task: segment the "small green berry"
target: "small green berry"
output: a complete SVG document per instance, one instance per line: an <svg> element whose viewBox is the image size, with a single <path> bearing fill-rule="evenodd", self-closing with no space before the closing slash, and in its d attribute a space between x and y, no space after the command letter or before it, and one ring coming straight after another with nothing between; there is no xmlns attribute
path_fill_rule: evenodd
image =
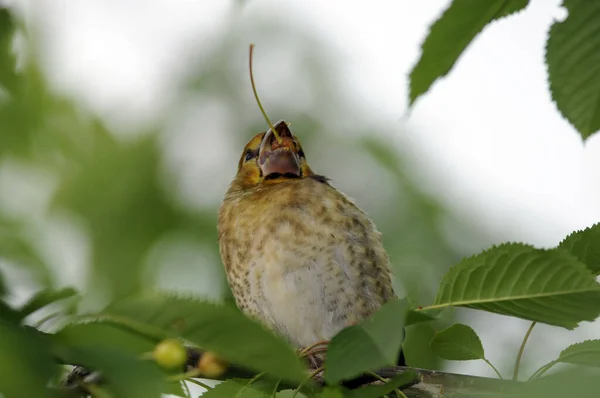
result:
<svg viewBox="0 0 600 398"><path fill-rule="evenodd" d="M181 342L177 339L165 339L156 345L152 353L152 357L156 362L160 366L166 369L182 368L187 360L187 353Z"/></svg>

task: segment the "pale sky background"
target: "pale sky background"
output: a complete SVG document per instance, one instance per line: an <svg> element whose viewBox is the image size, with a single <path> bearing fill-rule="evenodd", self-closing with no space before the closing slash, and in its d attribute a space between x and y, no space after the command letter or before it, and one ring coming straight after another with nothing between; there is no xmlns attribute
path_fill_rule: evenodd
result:
<svg viewBox="0 0 600 398"><path fill-rule="evenodd" d="M186 73L182 58L190 42L210 47L212 40L235 19L245 25L264 18L283 20L318 33L345 57L339 72L347 88L371 115L398 128L387 132L398 142L411 142L412 147L399 149L431 167L422 170L423 187L445 200L458 214L472 214L503 240L520 240L539 246L554 246L569 232L600 222L600 133L583 143L577 132L563 119L551 101L547 85L543 48L548 28L554 19L566 16L556 0L533 0L524 12L489 26L470 46L448 77L437 82L428 94L420 98L412 111L407 115L408 72L418 59L419 49L428 27L450 2L446 0L414 1L403 0L353 1L286 1L250 0L240 11L232 12L232 1L114 0L95 1L33 0L20 2L43 34L49 57L49 71L55 84L66 92L82 96L97 113L121 116L141 125L152 121L170 98L173 77ZM498 318L489 316L471 324L481 336L490 360L514 354L529 323L506 319L498 329ZM536 363L552 359L566 344L600 336L600 325L597 321L570 332L548 327L536 327L526 354L536 355ZM491 376L485 364L477 361L451 364L451 370Z"/></svg>

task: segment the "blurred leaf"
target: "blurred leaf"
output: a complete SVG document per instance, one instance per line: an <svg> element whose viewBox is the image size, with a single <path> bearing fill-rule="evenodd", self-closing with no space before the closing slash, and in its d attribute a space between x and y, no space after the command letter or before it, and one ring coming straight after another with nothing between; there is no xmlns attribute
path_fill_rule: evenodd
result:
<svg viewBox="0 0 600 398"><path fill-rule="evenodd" d="M424 309L442 308L449 306L458 306L472 308L573 329L582 321L594 321L600 313L600 286L591 273L577 258L562 250L541 250L522 244L510 243L493 247L477 255L464 259L458 264L450 269L443 278L440 289L433 305Z"/></svg>
<svg viewBox="0 0 600 398"><path fill-rule="evenodd" d="M6 292L6 290L4 278L3 274L0 269L0 299L3 298Z"/></svg>
<svg viewBox="0 0 600 398"><path fill-rule="evenodd" d="M95 134L96 146L88 162L67 179L58 192L55 201L56 205L70 209L80 215L87 221L93 244L93 272L89 280L92 289L100 285L115 297L119 298L141 291L143 287L142 272L148 250L159 237L175 226L178 214L165 197L157 181L159 159L154 139L148 137L132 143L119 144L106 132L99 128Z"/></svg>
<svg viewBox="0 0 600 398"><path fill-rule="evenodd" d="M589 398L596 398L600 389L600 379L596 373L582 371L582 369L564 371L525 383L516 384L517 390L505 396L512 398L562 398L566 397Z"/></svg>
<svg viewBox="0 0 600 398"><path fill-rule="evenodd" d="M53 354L64 361L72 357L71 347L90 347L94 349L105 347L112 350L136 357L152 351L157 341L130 330L124 328L120 325L108 322L89 322L91 323L73 324L68 325L51 337L53 344ZM165 382L161 392L181 396L185 395L179 382Z"/></svg>
<svg viewBox="0 0 600 398"><path fill-rule="evenodd" d="M414 325L420 323L432 321L438 319L439 315L444 310L423 311L412 309L407 312L406 322L405 326L409 326Z"/></svg>
<svg viewBox="0 0 600 398"><path fill-rule="evenodd" d="M485 359L484 350L480 339L474 330L469 326L462 324L454 324L448 328L436 333L431 343L432 349L436 354L445 359L450 360L461 360L459 361L470 360Z"/></svg>
<svg viewBox="0 0 600 398"><path fill-rule="evenodd" d="M275 385L266 386L258 380L253 382L249 379L229 379L217 385L213 388L201 394L203 398L229 398L233 397L240 398L266 398L270 397Z"/></svg>
<svg viewBox="0 0 600 398"><path fill-rule="evenodd" d="M408 300L393 300L383 305L373 316L355 325L345 328L333 337L328 347L326 366L325 379L328 384L332 385L359 375L367 371L372 371L387 366L396 365L404 336L403 330L408 309Z"/></svg>
<svg viewBox="0 0 600 398"><path fill-rule="evenodd" d="M432 351L430 343L439 327L437 324L431 323L421 323L413 325L406 329L406 338L403 344L402 350L405 356L408 365L414 367L429 369L434 369L439 367L442 359Z"/></svg>
<svg viewBox="0 0 600 398"><path fill-rule="evenodd" d="M26 327L20 327L0 318L0 391L4 398L11 398L34 397L38 398L51 397L57 397L47 387L49 380L57 374L58 369L49 353L45 340L33 329Z"/></svg>
<svg viewBox="0 0 600 398"><path fill-rule="evenodd" d="M326 386L317 395L318 398L344 398L348 392L348 389L344 388L340 386Z"/></svg>
<svg viewBox="0 0 600 398"><path fill-rule="evenodd" d="M409 99L411 106L418 97L428 90L435 80L446 75L451 69L459 57L475 37L491 22L502 18L521 10L527 6L528 0L454 0L437 21L431 26L430 31L422 46L421 56L410 75L410 92Z"/></svg>
<svg viewBox="0 0 600 398"><path fill-rule="evenodd" d="M273 376L295 382L301 382L305 376L304 367L294 349L284 340L268 331L260 324L246 317L235 306L204 302L188 298L162 295L146 295L136 298L125 299L112 304L102 313L118 320L127 319L159 329L171 334L179 335L207 350L213 351L220 357L231 363L249 368L258 372L264 371Z"/></svg>
<svg viewBox="0 0 600 398"><path fill-rule="evenodd" d="M43 160L46 167L49 159L55 164L68 162L67 158L60 157L68 147L87 139L81 113L76 112L71 101L67 101L50 92L40 70L36 67L34 58L29 59L16 70L17 57L13 49L15 33L19 28L23 33L26 47L32 43L27 42L30 38L23 26L8 9L0 6L0 121L0 156L8 152L26 157L30 162Z"/></svg>
<svg viewBox="0 0 600 398"><path fill-rule="evenodd" d="M55 343L55 354L60 357L60 351L62 347L71 345L78 346L104 346L127 353L137 355L151 351L158 341L125 328L121 325L109 322L89 322L91 323L69 324L51 337Z"/></svg>
<svg viewBox="0 0 600 398"><path fill-rule="evenodd" d="M7 152L19 155L30 155L35 146L36 139L48 136L52 142L55 138L49 126L44 125L44 121L49 115L48 111L54 100L49 94L42 76L34 67L30 67L18 73L18 78L14 79L14 88L9 100L0 102L0 141L0 155Z"/></svg>
<svg viewBox="0 0 600 398"><path fill-rule="evenodd" d="M568 251L582 262L596 275L600 273L600 222L592 226L587 228L584 230L574 232L568 236L559 244L558 248Z"/></svg>
<svg viewBox="0 0 600 398"><path fill-rule="evenodd" d="M12 50L12 42L16 27L9 9L0 5L0 89L4 88L10 92L14 90L15 77L16 58Z"/></svg>
<svg viewBox="0 0 600 398"><path fill-rule="evenodd" d="M404 172L397 153L393 147L383 140L372 137L365 137L360 140L362 148L368 152L372 157L375 160L383 167L396 176L404 176Z"/></svg>
<svg viewBox="0 0 600 398"><path fill-rule="evenodd" d="M561 113L579 132L584 140L600 129L600 75L598 71L600 64L600 37L597 33L597 28L600 24L600 2L585 0L564 0L562 5L568 9L568 17L563 21L554 23L550 29L546 49L546 63L548 67L548 78L552 97Z"/></svg>
<svg viewBox="0 0 600 398"><path fill-rule="evenodd" d="M182 385L182 382L178 381L176 382L170 381L168 382L167 382L162 392L166 395L174 395L180 397L188 397L188 396L184 389Z"/></svg>
<svg viewBox="0 0 600 398"><path fill-rule="evenodd" d="M287 389L289 390L283 390L278 392L275 396L277 398L306 398L306 395L302 394L301 392L295 393L295 390Z"/></svg>
<svg viewBox="0 0 600 398"><path fill-rule="evenodd" d="M102 376L102 386L109 390L115 398L149 398L153 397L160 398L162 392L168 389L165 375L160 370L157 365L150 361L139 360L136 356L122 350L102 345L83 344L85 345L71 345L63 347L61 353L63 359L70 363L74 363L89 369L101 372Z"/></svg>
<svg viewBox="0 0 600 398"><path fill-rule="evenodd" d="M57 301L73 297L78 295L78 292L72 288L64 288L59 290L49 289L44 289L35 294L32 298L23 305L20 310L21 317L24 318L42 308Z"/></svg>
<svg viewBox="0 0 600 398"><path fill-rule="evenodd" d="M600 367L600 340L588 340L583 342L571 345L562 351L555 362L569 363L570 364Z"/></svg>
<svg viewBox="0 0 600 398"><path fill-rule="evenodd" d="M390 379L384 384L379 385L375 384L370 385L349 391L345 396L353 398L377 398L382 397L392 392L396 389L402 389L417 383L420 380L418 375L415 371L411 370L405 373L399 374Z"/></svg>
<svg viewBox="0 0 600 398"><path fill-rule="evenodd" d="M19 312L13 308L8 305L4 300L0 300L0 320L7 321L15 325L20 324L21 318Z"/></svg>
<svg viewBox="0 0 600 398"><path fill-rule="evenodd" d="M78 170L82 162L89 160L94 139L92 130L97 127L93 122L94 118L74 105L72 101L58 96L49 89L44 76L34 63L30 62L25 64L14 77L14 89L7 101L0 101L0 156L6 153L15 154L37 166L53 171L58 170Z"/></svg>
<svg viewBox="0 0 600 398"><path fill-rule="evenodd" d="M51 285L50 271L33 246L26 237L23 224L19 222L9 219L0 213L0 258L31 268L35 275L43 285Z"/></svg>

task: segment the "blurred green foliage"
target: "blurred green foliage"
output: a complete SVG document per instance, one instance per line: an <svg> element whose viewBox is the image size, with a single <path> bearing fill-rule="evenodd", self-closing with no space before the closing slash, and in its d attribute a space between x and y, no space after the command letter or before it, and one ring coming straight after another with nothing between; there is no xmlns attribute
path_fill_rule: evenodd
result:
<svg viewBox="0 0 600 398"><path fill-rule="evenodd" d="M94 283L110 289L110 297L120 298L143 289L141 276L144 264L144 259L150 247L161 235L178 226L178 220L184 218L165 196L157 181L159 157L155 141L150 135L132 143L120 144L107 132L95 130L94 135L94 143L93 150L77 169L65 177L55 196L55 206L62 206L83 217L91 237L94 269L92 276Z"/></svg>
<svg viewBox="0 0 600 398"><path fill-rule="evenodd" d="M216 231L217 201L191 204L180 188L185 165L172 166L168 148L181 137L168 128L177 109L200 99L226 105L227 117L236 132L226 141L233 147L217 156L224 163L198 170L199 190L216 192L218 198L235 171L235 160L246 139L265 128L247 86L239 82L237 64L243 44L234 32L224 33L201 67L186 79L178 91L180 98L165 117L143 131L120 131L84 107L79 99L60 96L51 87L35 50L37 43L6 8L0 8L0 178L17 183L19 178L7 165L20 165L40 173L48 180L49 200L40 210L11 211L12 188L0 192L0 392L7 398L26 396L51 397L56 391L45 387L60 380L57 363L82 364L103 371L104 385L87 384L88 393L97 396L158 397L162 391L183 395L177 374L167 378L153 362L143 360L160 339L178 336L255 371L266 370L270 376L252 379L231 379L209 392L209 396L267 396L290 396L289 386L280 385L271 376L298 383L306 371L288 344L245 317L232 305L218 258ZM417 306L432 303L444 271L466 254L448 244L440 226L452 217L439 201L423 192L412 176L409 164L375 130L375 124L361 119L335 78L334 65L321 62L326 52L317 38L294 31L290 35L298 42L297 66L314 99L308 105L295 106L293 98L267 105L270 116L284 115L301 138L311 165L372 213L394 265L398 289L405 292ZM393 316L406 309L407 300L386 307L381 314L339 334L332 345L334 382L396 359L404 318ZM435 331L452 322L453 313L447 312L442 320L413 312L408 315L407 337L404 347L409 365L437 370L441 364L429 347ZM567 238L560 249L563 257L574 255L596 273L598 225ZM215 304L181 296L147 295L162 285L161 276L176 269L174 292L192 293L177 287L211 274L211 280L191 292L217 299ZM44 249L39 238L48 232L47 225L58 215L65 217L80 239ZM77 290L60 287L73 270L57 262L53 255L81 242L89 243L89 254L77 260ZM571 347L577 360L562 357L551 363L596 363L597 341ZM481 289L469 278L475 267L468 266L466 281L443 281L452 292L457 284L479 301L494 288ZM159 249L167 242L172 247L193 243L199 258L167 256ZM402 375L385 385L362 390L364 396L378 396L408 383ZM347 114L359 135L337 130L336 120L328 118L332 114ZM478 336L465 339L465 331L444 335L461 349L471 349ZM17 29L24 33L28 59L18 63L14 42ZM321 390L320 396L362 396L336 385ZM194 134L213 137L224 133L207 129L200 119ZM485 262L489 269L480 278L502 271L502 262ZM275 26L285 36L284 24L273 23L260 32L267 39ZM531 309L518 313L502 310L495 311L532 320ZM521 263L509 258L510 266L530 267L532 262L520 257ZM213 147L197 147L197 157L207 156ZM301 391L314 396L310 382ZM75 317L92 323L68 324ZM505 297L491 297L500 308ZM468 306L473 303L443 303L447 306ZM585 282L593 283L591 272L585 271ZM19 274L25 274L30 283L20 283ZM371 361L356 362L372 352ZM350 346L359 358L347 356ZM531 294L531 285L520 293ZM580 392L591 392L589 383ZM469 224L462 225L469 234Z"/></svg>
<svg viewBox="0 0 600 398"><path fill-rule="evenodd" d="M0 392L6 397L32 397L36 396L43 397L50 396L46 387L49 380L57 376L57 368L48 348L47 342L33 329L23 329L5 319L6 314L3 308L0 321Z"/></svg>
<svg viewBox="0 0 600 398"><path fill-rule="evenodd" d="M150 267L157 246L167 238L194 243L217 259L216 223L217 203L207 203L194 207L185 202L174 187L181 171L167 169L164 149L175 137L166 127L171 122L167 118L132 136L111 128L77 99L60 95L50 86L36 51L39 42L7 8L0 8L0 171L8 164L26 165L29 170L40 171L51 183L50 201L44 207L40 218L13 212L0 201L0 281L4 280L2 316L10 318L6 302L22 301L32 290L60 287L70 269L54 264L37 239L47 233L43 225L57 215L66 216L84 242L89 242L89 255L79 260L76 266L83 278L77 287L83 298L79 313L88 308L100 308L116 299L156 289L160 267L171 266ZM448 213L436 200L421 191L401 158L373 133L368 122L356 118L355 127L362 134L346 136L322 110L325 104L338 112L353 113L354 102L344 99L333 67L320 61L329 55L317 38L293 31L294 40L300 40L298 59L305 83L315 97L308 108L295 108L293 100L266 105L271 116L284 115L301 137L310 161L316 170L333 178L335 184L352 196L359 196L365 190L360 184L368 175L381 175L382 179L372 181L374 189L385 188L388 194L360 202L361 206L378 211L375 221L382 232L396 271L398 282L416 302L430 302L434 296L437 283L445 268L464 255L447 244L439 226ZM175 107L195 98L214 99L226 105L238 133L229 141L235 145L222 159L235 158L247 139L265 126L252 100L249 85L238 83L238 68L226 68L235 64L246 45L233 32L220 38L222 45L215 46L200 70L189 76L180 89L181 99ZM439 359L431 353L428 343L436 328L431 323L409 327L407 358L412 365L439 368ZM215 268L213 286L226 286L220 262L206 263L203 258L182 268L187 272L176 276L183 281L208 268ZM52 330L60 325L60 318L41 310L26 318L27 323L43 322L42 330ZM15 272L25 271L32 283L26 288L10 280ZM233 176L235 161L221 167L230 175L214 173L214 179L229 179ZM15 46L15 33L17 29L25 37L24 46ZM197 134L220 134L198 125ZM216 294L230 300L230 292L226 288ZM64 317L74 310L58 306ZM215 184L202 187L208 191L225 184ZM6 324L7 335L14 332L14 325ZM59 245L50 250L59 252L65 249ZM205 148L198 148L198 156L203 156ZM29 372L22 373L25 386ZM4 359L13 357L6 350ZM197 291L199 295L216 293ZM47 375L46 367L38 375ZM333 156L329 148L337 148ZM353 158L362 160L354 165Z"/></svg>
<svg viewBox="0 0 600 398"><path fill-rule="evenodd" d="M155 278L161 267L149 267L156 246L167 237L195 242L217 260L216 223L217 203L205 203L200 208L187 205L173 188L179 178L166 168L164 147L175 137L165 127L170 120L161 121L148 131L138 131L133 137L109 130L102 120L79 105L76 98L64 98L53 91L40 70L35 50L35 38L27 36L31 58L17 69L12 43L15 23L3 23L0 84L7 94L0 104L0 169L6 161L17 162L50 175L54 182L50 203L43 212L48 219L57 214L68 215L89 245L89 257L77 266L85 277L81 284L84 308L98 308L114 299L152 289L161 282ZM293 101L266 105L271 116L284 115L301 137L312 167L333 178L333 183L354 197L365 189L352 184L351 174L382 174L382 180L373 182L375 188L384 183L392 194L361 202L361 206L381 211L375 220L384 237L400 284L417 303L428 303L434 296L437 283L445 268L460 258L462 254L447 244L439 227L447 211L434 199L423 193L409 177L404 161L371 132L372 127L363 123L361 135L345 137L340 143L340 131L332 130L333 124L318 112L322 103L336 104L340 109L351 108L352 104L344 101L331 69L320 61L324 51L314 38L306 36L299 51L307 85L319 94L309 110L295 108ZM232 141L235 145L223 159L234 157L248 138L264 128L259 112L252 101L249 85L239 84L232 77L238 68L223 68L240 59L238 51L248 43L236 43L233 34L222 38L223 46L216 46L200 71L190 76L181 88L182 101L192 98L216 98L227 106L238 132ZM0 256L6 266L31 270L38 289L54 286L62 280L61 266L47 267L48 258L35 240L38 235L24 232L42 228L32 223L40 220L22 219L0 207ZM430 352L425 340L435 332L431 326L416 325L407 337L414 349L407 354L410 362L420 366L435 367L438 360ZM193 276L195 269L215 268L215 286L226 286L220 264L198 262L175 268ZM347 161L358 156L364 160L356 166L330 172L331 165L339 166L339 158ZM230 176L215 174L215 178L230 180L233 176L235 163L221 167L229 172ZM198 125L197 134L217 134ZM333 147L340 151L333 160L327 148ZM7 10L2 8L3 21L12 21ZM9 295L18 295L19 286L10 286ZM226 289L217 294L226 298L231 294ZM204 148L198 148L198 156L203 156ZM176 275L183 281L190 275Z"/></svg>

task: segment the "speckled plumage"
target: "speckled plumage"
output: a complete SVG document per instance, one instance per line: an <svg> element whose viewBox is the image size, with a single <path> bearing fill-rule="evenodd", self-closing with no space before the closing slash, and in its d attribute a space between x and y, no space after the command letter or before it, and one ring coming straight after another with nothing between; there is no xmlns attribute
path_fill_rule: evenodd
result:
<svg viewBox="0 0 600 398"><path fill-rule="evenodd" d="M266 133L257 134L247 145L240 160L238 173L226 194L220 209L218 227L220 252L230 286L240 309L283 336L299 348L330 339L342 329L373 314L383 303L395 298L389 261L379 233L370 219L349 199L321 177L314 174L307 165L298 139L291 134L284 122L275 125L281 135L289 134L285 156L291 150L299 161L298 176L288 175L266 180L260 169L267 169L258 159L258 149ZM249 153L256 155L255 159L245 160Z"/></svg>

